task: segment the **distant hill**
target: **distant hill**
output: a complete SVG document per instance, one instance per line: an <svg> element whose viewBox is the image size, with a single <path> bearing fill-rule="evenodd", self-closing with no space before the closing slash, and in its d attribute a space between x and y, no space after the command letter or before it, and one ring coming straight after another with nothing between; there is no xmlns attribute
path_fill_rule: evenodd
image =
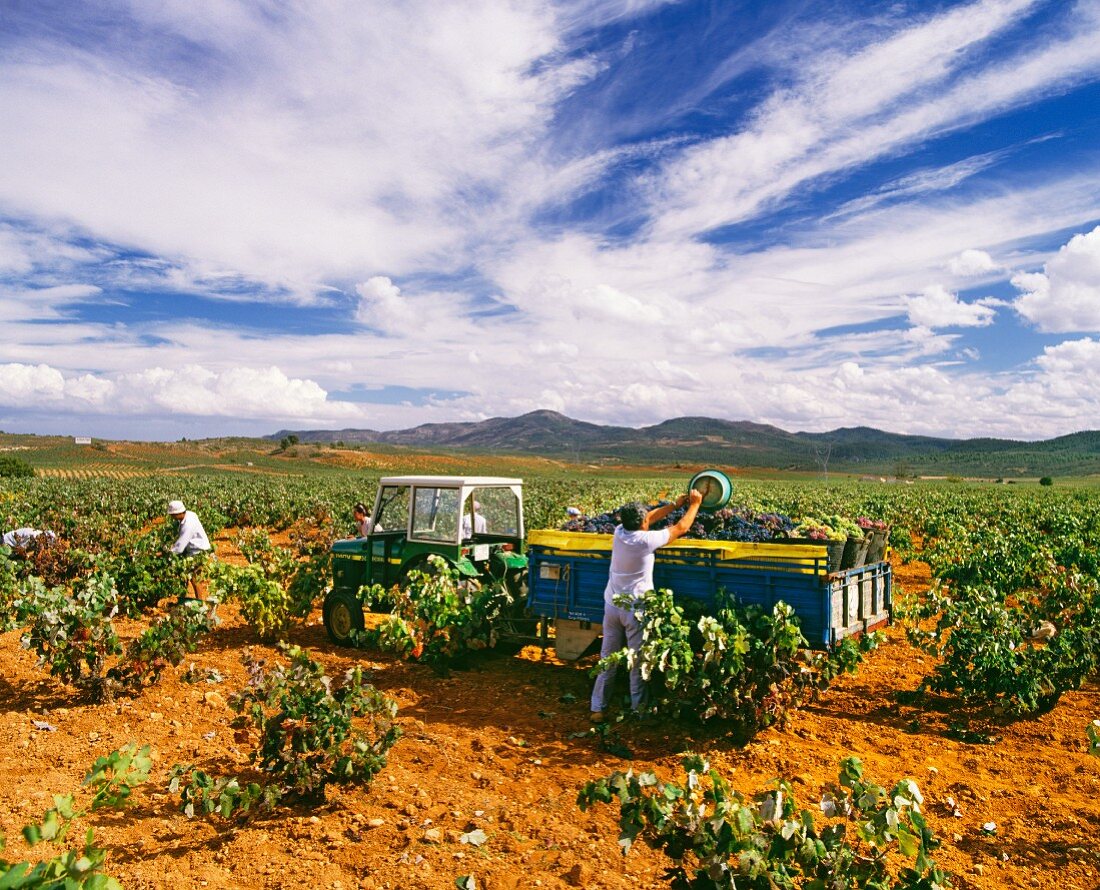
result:
<svg viewBox="0 0 1100 890"><path fill-rule="evenodd" d="M424 424L407 430L282 430L266 438L276 441L294 433L302 443L373 444L468 451L520 453L577 460L632 463L714 463L723 465L886 474L911 473L981 476L1087 475L1100 473L1100 431L1085 431L1040 442L985 438L961 440L896 434L868 427L843 428L823 433L790 432L768 425L703 417L680 417L639 429L581 422L553 411L538 410L513 418L499 417L477 422Z"/></svg>

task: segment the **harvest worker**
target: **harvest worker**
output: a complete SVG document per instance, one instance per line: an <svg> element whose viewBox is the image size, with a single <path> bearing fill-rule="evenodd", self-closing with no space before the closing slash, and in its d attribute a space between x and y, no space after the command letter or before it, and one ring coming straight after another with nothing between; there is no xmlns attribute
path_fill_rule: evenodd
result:
<svg viewBox="0 0 1100 890"><path fill-rule="evenodd" d="M382 526L374 521L371 517L365 505L360 502L355 504L353 508L353 513L356 527L359 537L366 537L373 531L383 531Z"/></svg>
<svg viewBox="0 0 1100 890"><path fill-rule="evenodd" d="M170 552L183 557L190 557L211 552L211 544L199 518L194 512L186 509L183 501L173 500L168 505L168 515L179 523L177 539L169 548ZM201 576L201 564L193 567L188 574L188 583L196 598L205 599L206 594L205 585ZM186 592L180 596L181 602L185 597Z"/></svg>
<svg viewBox="0 0 1100 890"><path fill-rule="evenodd" d="M616 527L613 536L609 578L604 594L603 638L601 648L601 660L622 649L624 643L635 654L641 649L643 635L641 620L644 594L654 589L653 574L656 550L681 537L692 527L702 499L701 491L693 489L673 503L651 510L637 502L625 505L619 512L621 524ZM599 674L595 682L591 700L591 717L594 722L603 722L617 667L613 665ZM641 666L636 660L630 671L630 690L632 710L637 714L644 703L645 687L641 674ZM688 509L676 524L665 529L650 531L649 526L686 504ZM615 599L629 597L629 603L620 606Z"/></svg>
<svg viewBox="0 0 1100 890"><path fill-rule="evenodd" d="M47 536L48 542L56 539L55 533L51 531L44 531L28 527L23 527L3 533L2 538L2 545L14 549L25 549L43 534Z"/></svg>
<svg viewBox="0 0 1100 890"><path fill-rule="evenodd" d="M473 533L480 534L487 532L487 519L480 513L481 505L479 501L472 500L473 516L472 520L469 512L465 511L462 518L462 537L467 538L471 537Z"/></svg>

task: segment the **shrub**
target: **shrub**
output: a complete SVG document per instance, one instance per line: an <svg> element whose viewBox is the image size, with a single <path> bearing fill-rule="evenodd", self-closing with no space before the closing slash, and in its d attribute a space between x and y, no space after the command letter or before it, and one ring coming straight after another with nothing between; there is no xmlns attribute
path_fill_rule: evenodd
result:
<svg viewBox="0 0 1100 890"><path fill-rule="evenodd" d="M0 478L26 478L35 476L35 470L33 466L21 458L6 455L0 457Z"/></svg>
<svg viewBox="0 0 1100 890"><path fill-rule="evenodd" d="M683 759L684 784L664 783L651 773L618 772L585 785L577 798L582 811L597 803L619 802L620 845L625 856L637 839L667 854L675 864L665 873L674 888L760 890L833 887L928 890L950 887L949 878L928 855L938 844L920 812L922 797L915 783L905 778L890 791L864 779L860 760L850 757L841 763L838 785L826 792L819 807L828 824L820 828L811 809L798 809L791 783L781 779L749 802L702 758L691 755ZM890 875L890 865L899 855L914 861Z"/></svg>
<svg viewBox="0 0 1100 890"><path fill-rule="evenodd" d="M206 558L206 554L181 557L169 553L168 548L175 539L174 530L167 524L161 524L144 535L125 542L110 556L102 555L97 563L114 575L120 596L120 606L129 617L137 617L164 599L170 597L176 598L186 593L189 576L196 571L202 571Z"/></svg>
<svg viewBox="0 0 1100 890"><path fill-rule="evenodd" d="M261 566L255 564L239 567L222 562L212 563L210 574L211 583L214 594L221 600L237 601L243 617L257 632L262 639L271 639L285 632L292 624L291 599L281 583L267 576Z"/></svg>
<svg viewBox="0 0 1100 890"><path fill-rule="evenodd" d="M1018 591L1011 597L989 584L968 584L953 588L938 586L908 615L910 641L939 660L932 673L922 681L921 689L960 695L965 701L992 704L1012 714L1023 715L1048 711L1066 690L1076 689L1100 668L1100 585L1096 580L1064 571L1050 573L1042 590L1030 594ZM926 629L924 620L934 618L935 625Z"/></svg>
<svg viewBox="0 0 1100 890"><path fill-rule="evenodd" d="M291 660L288 668L279 663L272 668L246 654L242 657L250 673L249 686L230 700L239 715L234 721L238 743L258 738L250 759L273 780L265 786L232 778L214 778L188 764L172 767L170 791L181 793L182 809L190 816L198 810L207 814L244 815L255 809L269 809L287 796L310 802L323 801L327 784L370 780L385 766L387 754L402 732L393 722L398 706L363 679L360 667L353 667L338 684L324 674L323 667L296 646L280 645Z"/></svg>
<svg viewBox="0 0 1100 890"><path fill-rule="evenodd" d="M290 551L274 545L265 530L255 529L243 533L237 540L238 547L248 561L248 566L242 568L218 563L211 572L216 592L221 598L237 600L246 620L256 628L261 638L272 639L288 630L294 619L308 617L314 601L329 585L331 573L331 559L324 542L332 539L300 520L295 526L298 532L292 532L300 552L316 554L305 559L299 559Z"/></svg>
<svg viewBox="0 0 1100 890"><path fill-rule="evenodd" d="M648 592L644 598L643 643L637 653L625 648L600 661L594 673L614 664L640 664L642 677L647 681L651 709L664 716L731 720L750 732L785 719L789 709L813 697L839 673L856 669L864 650L875 647L880 637L871 634L861 641L845 640L831 653L809 653L792 608L779 601L770 612L757 605L740 606L732 595L720 590L716 596L713 614L699 614L701 607L688 601L676 603L670 590Z"/></svg>
<svg viewBox="0 0 1100 890"><path fill-rule="evenodd" d="M96 701L108 700L112 693L110 683L105 682L105 662L107 657L121 653L121 647L111 619L118 611L118 595L112 578L104 573L97 573L84 580L71 596L61 587L39 588L35 613L21 641L24 648L32 649L39 655L39 665L49 665L50 673L79 688L88 690Z"/></svg>
<svg viewBox="0 0 1100 890"><path fill-rule="evenodd" d="M8 631L18 626L16 602L19 594L19 581L16 569L10 558L10 548L0 546L0 633Z"/></svg>
<svg viewBox="0 0 1100 890"><path fill-rule="evenodd" d="M496 622L515 601L502 582L482 583L462 575L443 558L432 555L426 569L410 572L406 586L388 591L377 585L363 592L366 605L385 598L392 603L391 615L377 628L359 633L361 644L368 645L428 664L441 674L446 674L454 660L470 652L492 648L497 642Z"/></svg>
<svg viewBox="0 0 1100 890"><path fill-rule="evenodd" d="M194 651L200 639L216 626L216 619L205 603L190 600L175 605L166 616L159 619L128 645L122 658L117 665L108 672L108 676L117 686L119 691L135 694L145 687L156 683L165 668L179 665L186 654Z"/></svg>
<svg viewBox="0 0 1100 890"><path fill-rule="evenodd" d="M29 846L34 847L43 842L62 844L72 824L89 812L106 807L122 809L136 786L146 782L152 763L149 745L138 749L134 743L96 760L82 785L92 790L93 796L83 808L76 809L74 795L54 795L55 806L45 813L40 824L24 826L23 836ZM51 859L38 862L10 862L0 857L0 888L88 888L92 890L121 890L121 885L114 879L101 873L107 853L94 845L93 831L89 828L82 849L66 851ZM0 851L5 846L0 835Z"/></svg>
<svg viewBox="0 0 1100 890"><path fill-rule="evenodd" d="M1040 486L1053 486L1053 478L1049 476L1045 476L1040 478L1039 483Z"/></svg>

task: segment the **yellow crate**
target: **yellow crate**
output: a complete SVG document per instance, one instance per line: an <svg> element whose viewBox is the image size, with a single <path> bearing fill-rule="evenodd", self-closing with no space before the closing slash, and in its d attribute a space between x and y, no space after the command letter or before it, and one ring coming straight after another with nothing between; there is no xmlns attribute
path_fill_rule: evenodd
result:
<svg viewBox="0 0 1100 890"><path fill-rule="evenodd" d="M780 560L794 564L811 566L826 555L825 545L778 544L705 540L681 538L669 546L678 550L694 550L703 553L713 553L717 559L724 561L749 560ZM527 540L528 545L541 546L558 553L611 552L612 535L591 533L548 530L533 530L528 533Z"/></svg>

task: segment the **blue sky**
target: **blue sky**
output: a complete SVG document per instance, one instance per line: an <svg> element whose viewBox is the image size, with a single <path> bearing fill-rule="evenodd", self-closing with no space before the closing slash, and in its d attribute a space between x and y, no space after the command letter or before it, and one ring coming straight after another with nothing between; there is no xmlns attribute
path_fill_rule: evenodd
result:
<svg viewBox="0 0 1100 890"><path fill-rule="evenodd" d="M290 3L191 0L68 2L0 5L0 430L136 438L261 434L284 428L392 428L552 409L589 421L637 426L699 413L811 431L864 424L902 433L1041 439L1100 426L1100 4L1100 0L986 0L982 2L677 2L625 0Z"/></svg>

